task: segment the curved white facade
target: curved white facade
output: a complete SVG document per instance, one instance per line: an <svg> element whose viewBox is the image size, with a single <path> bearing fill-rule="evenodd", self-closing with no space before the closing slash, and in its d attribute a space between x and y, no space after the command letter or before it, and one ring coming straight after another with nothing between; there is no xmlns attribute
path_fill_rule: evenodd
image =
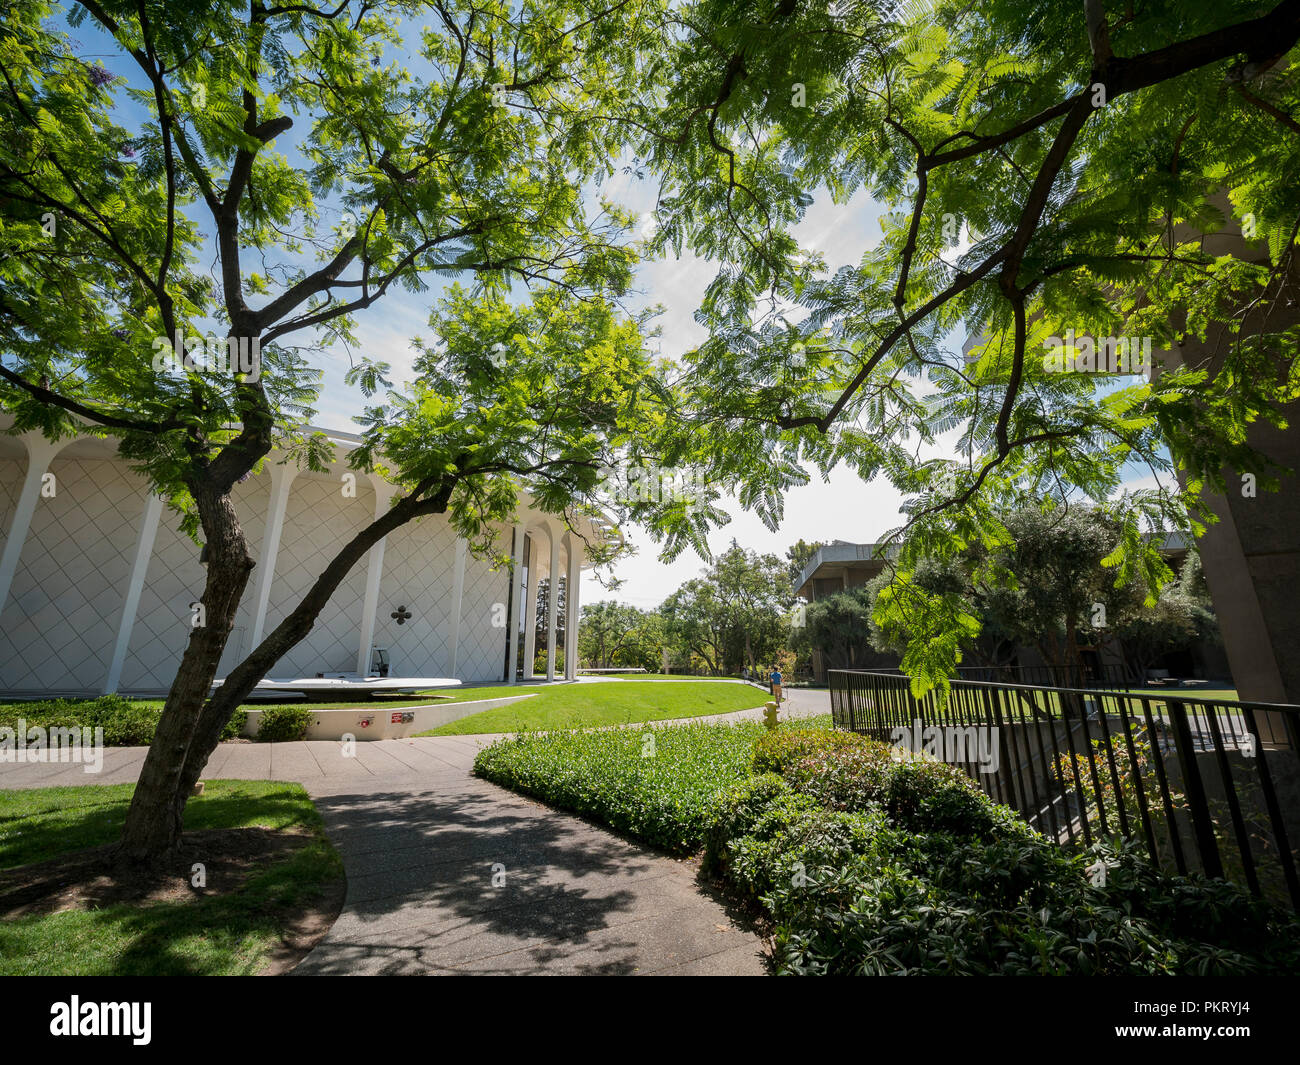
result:
<svg viewBox="0 0 1300 1065"><path fill-rule="evenodd" d="M87 437L51 444L36 433L0 440L0 695L160 694L170 683L190 630L192 605L201 595L205 576L196 545L180 533L176 516L161 505L108 441ZM442 516L425 517L394 532L352 569L305 639L272 670L272 678L312 677L319 673L368 672L373 648L387 649L393 677L455 677L467 682L506 681L508 656L530 640L536 610L521 610L537 583L528 571L556 572L567 579L566 616L547 630L576 634L583 540L549 515L524 509L515 526L501 529L497 545L516 560L512 570L473 556ZM277 465L273 454L264 472L236 486L233 495L256 563L218 676L234 666L300 599L338 548L385 509L396 490L379 478L352 473L342 461L322 475ZM566 654L549 647L548 675L574 676L576 639L569 639ZM330 433L340 460L357 438ZM508 625L506 603L514 603L515 626ZM404 606L402 625L391 616Z"/></svg>

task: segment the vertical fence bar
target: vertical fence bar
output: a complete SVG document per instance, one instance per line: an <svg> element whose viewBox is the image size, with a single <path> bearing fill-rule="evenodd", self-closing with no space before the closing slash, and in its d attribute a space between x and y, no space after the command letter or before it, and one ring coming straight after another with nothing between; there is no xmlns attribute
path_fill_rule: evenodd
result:
<svg viewBox="0 0 1300 1065"><path fill-rule="evenodd" d="M1080 777L1079 760L1075 746L1073 729L1066 711L1062 692L1058 696L1057 703L1061 724L1070 754L1070 764L1075 783L1075 791L1081 805L1081 814L1080 825L1085 845L1090 846L1093 842L1087 800L1087 794ZM1091 754L1089 750L1089 763L1091 766ZM1068 814L1068 794L1066 797Z"/></svg>
<svg viewBox="0 0 1300 1065"><path fill-rule="evenodd" d="M1073 843L1074 839L1073 823L1066 808L1063 814L1058 812L1058 801L1066 806L1065 787L1061 775L1054 730L1049 713L1042 711L1034 702L1025 700L1018 690L1014 693L1023 713L1027 711L1033 724L1033 732L1038 744L1040 757L1045 777L1045 787L1051 788L1048 798L1048 808L1053 829L1053 836L1056 841L1060 841L1062 822L1064 825L1068 842ZM1043 741L1044 716L1051 741L1050 747L1053 754L1049 757Z"/></svg>
<svg viewBox="0 0 1300 1065"><path fill-rule="evenodd" d="M1083 741L1087 756L1087 765L1088 775L1092 782L1094 796L1097 806L1100 836L1105 837L1110 835L1107 819L1103 794L1097 769L1097 757L1088 723L1088 708L1076 691L1071 693L1080 711L1080 720L1083 732ZM1085 800L1085 819L1086 817L1086 798Z"/></svg>
<svg viewBox="0 0 1300 1065"><path fill-rule="evenodd" d="M1260 896L1261 892L1249 839L1231 771L1223 738L1219 728L1214 708L1207 703L1204 707L1214 748L1215 755L1229 807L1230 816L1243 864L1243 871L1249 888L1253 894Z"/></svg>
<svg viewBox="0 0 1300 1065"><path fill-rule="evenodd" d="M1286 884L1294 908L1300 913L1300 883L1282 813L1277 797L1259 729L1252 708L1243 706L1243 715L1247 729L1254 738L1256 755L1259 760L1259 770L1261 786Z"/></svg>
<svg viewBox="0 0 1300 1065"><path fill-rule="evenodd" d="M1172 802L1172 797L1164 764L1165 753L1161 747L1160 737L1151 712L1150 700L1143 698L1142 703L1144 716L1152 739L1153 758L1163 806L1170 831L1171 845L1174 854L1176 866L1180 874L1185 874L1188 870L1182 846L1181 834Z"/></svg>
<svg viewBox="0 0 1300 1065"><path fill-rule="evenodd" d="M1168 699L1165 703L1175 735L1176 750L1183 775L1194 832L1203 869L1207 876L1223 877L1223 868L1214 832L1206 794L1196 762L1196 752L1184 705L1181 701Z"/></svg>
<svg viewBox="0 0 1300 1065"><path fill-rule="evenodd" d="M1133 739L1130 718L1130 696L1116 695L1117 708L1124 731L1124 736L1130 762L1140 819L1149 854L1153 863L1159 865L1159 855L1145 795L1145 782L1141 773L1136 747ZM1153 751L1153 758L1159 756Z"/></svg>
<svg viewBox="0 0 1300 1065"><path fill-rule="evenodd" d="M1093 697L1098 710L1104 748L1115 796L1117 816L1119 822L1121 835L1128 838L1130 834L1127 814L1120 780L1115 760L1115 755L1110 733L1104 695L1099 693Z"/></svg>

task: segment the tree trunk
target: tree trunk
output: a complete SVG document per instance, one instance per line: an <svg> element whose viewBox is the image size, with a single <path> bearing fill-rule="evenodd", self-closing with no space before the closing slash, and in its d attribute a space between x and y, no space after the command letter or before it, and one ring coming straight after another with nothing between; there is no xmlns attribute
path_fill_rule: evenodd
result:
<svg viewBox="0 0 1300 1065"><path fill-rule="evenodd" d="M413 496L402 500L360 532L336 555L297 606L228 676L202 707L178 782L181 805L189 795L221 738L222 733L233 714L277 662L310 633L320 613L356 563L387 534L415 517L444 511L452 486L446 486L435 499L419 502Z"/></svg>
<svg viewBox="0 0 1300 1065"><path fill-rule="evenodd" d="M157 864L173 852L180 840L184 807L188 794L183 771L201 715L226 645L253 565L231 496L205 487L194 493L207 541L207 574L202 599L203 623L194 625L135 788L122 833L119 856L134 863Z"/></svg>

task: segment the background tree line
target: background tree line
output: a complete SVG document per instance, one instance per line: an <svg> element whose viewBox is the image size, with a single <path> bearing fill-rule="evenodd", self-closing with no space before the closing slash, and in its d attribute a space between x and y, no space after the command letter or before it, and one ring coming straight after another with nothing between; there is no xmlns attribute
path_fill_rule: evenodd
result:
<svg viewBox="0 0 1300 1065"><path fill-rule="evenodd" d="M790 674L810 673L815 652L825 668L895 668L911 640L935 637L926 604L937 596L965 622L954 635L963 666L1012 666L1029 649L1063 678L1086 673L1088 652L1099 652L1139 680L1165 656L1220 637L1198 554L1190 549L1173 577L1157 587L1117 582L1116 551L1123 532L1113 517L1098 508L1050 508L1040 502L1003 516L1012 537L994 548L975 547L954 558L921 560L912 578L925 595L882 611L880 596L890 594L894 576L889 565L872 580L808 603L794 596L799 574L820 545L797 541L784 558L745 550L735 543L698 577L686 582L654 610L608 601L585 605L579 635L579 657L587 668L642 668L649 671L765 675L774 663Z"/></svg>

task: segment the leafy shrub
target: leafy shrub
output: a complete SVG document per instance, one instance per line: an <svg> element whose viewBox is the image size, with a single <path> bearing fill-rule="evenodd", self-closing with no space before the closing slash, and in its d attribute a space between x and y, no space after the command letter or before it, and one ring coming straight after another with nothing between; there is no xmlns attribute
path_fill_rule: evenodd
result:
<svg viewBox="0 0 1300 1065"><path fill-rule="evenodd" d="M690 853L700 848L713 793L746 776L754 739L763 729L758 724L717 725L692 723L674 726L549 732L499 740L480 751L475 761L476 775L567 810L588 815L618 830L675 853Z"/></svg>
<svg viewBox="0 0 1300 1065"><path fill-rule="evenodd" d="M261 711L257 736L259 742L289 742L303 739L314 718L314 713L310 710L293 706L270 706Z"/></svg>
<svg viewBox="0 0 1300 1065"><path fill-rule="evenodd" d="M782 774L790 767L807 757L826 751L845 749L855 749L874 746L887 747L855 733L840 730L805 728L779 729L765 733L754 746L752 769L757 774L772 772Z"/></svg>
<svg viewBox="0 0 1300 1065"><path fill-rule="evenodd" d="M893 855L878 851L844 857L808 873L806 883L777 878L764 901L776 922L774 937L778 971L794 973L912 974L1097 975L1289 973L1300 959L1300 930L1294 917L1269 908L1228 882L1164 876L1133 851L1100 849L1084 856L1045 842L965 841L935 836L947 844L941 859L935 847L907 846ZM1090 861L1104 857L1111 866L1106 887L1093 887L1086 870ZM790 867L792 856L782 855L781 873ZM1188 919L1194 911L1207 919L1202 925Z"/></svg>
<svg viewBox="0 0 1300 1065"><path fill-rule="evenodd" d="M221 739L226 740L234 739L240 736L247 723L247 712L241 709L237 709L222 730Z"/></svg>
<svg viewBox="0 0 1300 1065"><path fill-rule="evenodd" d="M160 709L113 694L87 700L58 699L9 704L0 708L0 725L15 729L20 718L28 727L59 728L103 728L104 746L125 746L146 745L150 743L161 715Z"/></svg>
<svg viewBox="0 0 1300 1065"><path fill-rule="evenodd" d="M794 788L832 809L859 813L881 808L894 823L917 832L949 832L980 837L1017 836L1031 830L1013 811L989 798L964 771L939 761L909 756L886 744L867 740L864 746L850 747L837 745L788 765L784 775Z"/></svg>
<svg viewBox="0 0 1300 1065"><path fill-rule="evenodd" d="M91 699L57 699L0 705L0 726L16 728L19 720L25 721L27 727L103 729L103 742L106 747L131 746L146 746L151 743L162 713L161 708L115 694L110 694ZM236 712L222 733L222 739L231 739L238 735L246 722L246 713L241 710Z"/></svg>
<svg viewBox="0 0 1300 1065"><path fill-rule="evenodd" d="M1044 974L1285 973L1300 963L1300 922L1223 881L1165 876L1132 847L1096 847L1087 854L1055 846L974 788L962 773L931 762L895 761L874 749L838 744L830 752L787 763L788 778L761 774L721 792L711 806L705 836L707 866L764 907L773 920L776 964L780 972L842 974ZM1104 886L1091 883L1098 860L1107 866Z"/></svg>
<svg viewBox="0 0 1300 1065"><path fill-rule="evenodd" d="M704 870L720 870L725 867L728 857L727 845L730 840L747 835L775 801L793 794L791 787L782 777L773 773L760 773L727 787L715 794L706 815L706 830L704 840ZM812 799L804 799L809 808L816 806Z"/></svg>

